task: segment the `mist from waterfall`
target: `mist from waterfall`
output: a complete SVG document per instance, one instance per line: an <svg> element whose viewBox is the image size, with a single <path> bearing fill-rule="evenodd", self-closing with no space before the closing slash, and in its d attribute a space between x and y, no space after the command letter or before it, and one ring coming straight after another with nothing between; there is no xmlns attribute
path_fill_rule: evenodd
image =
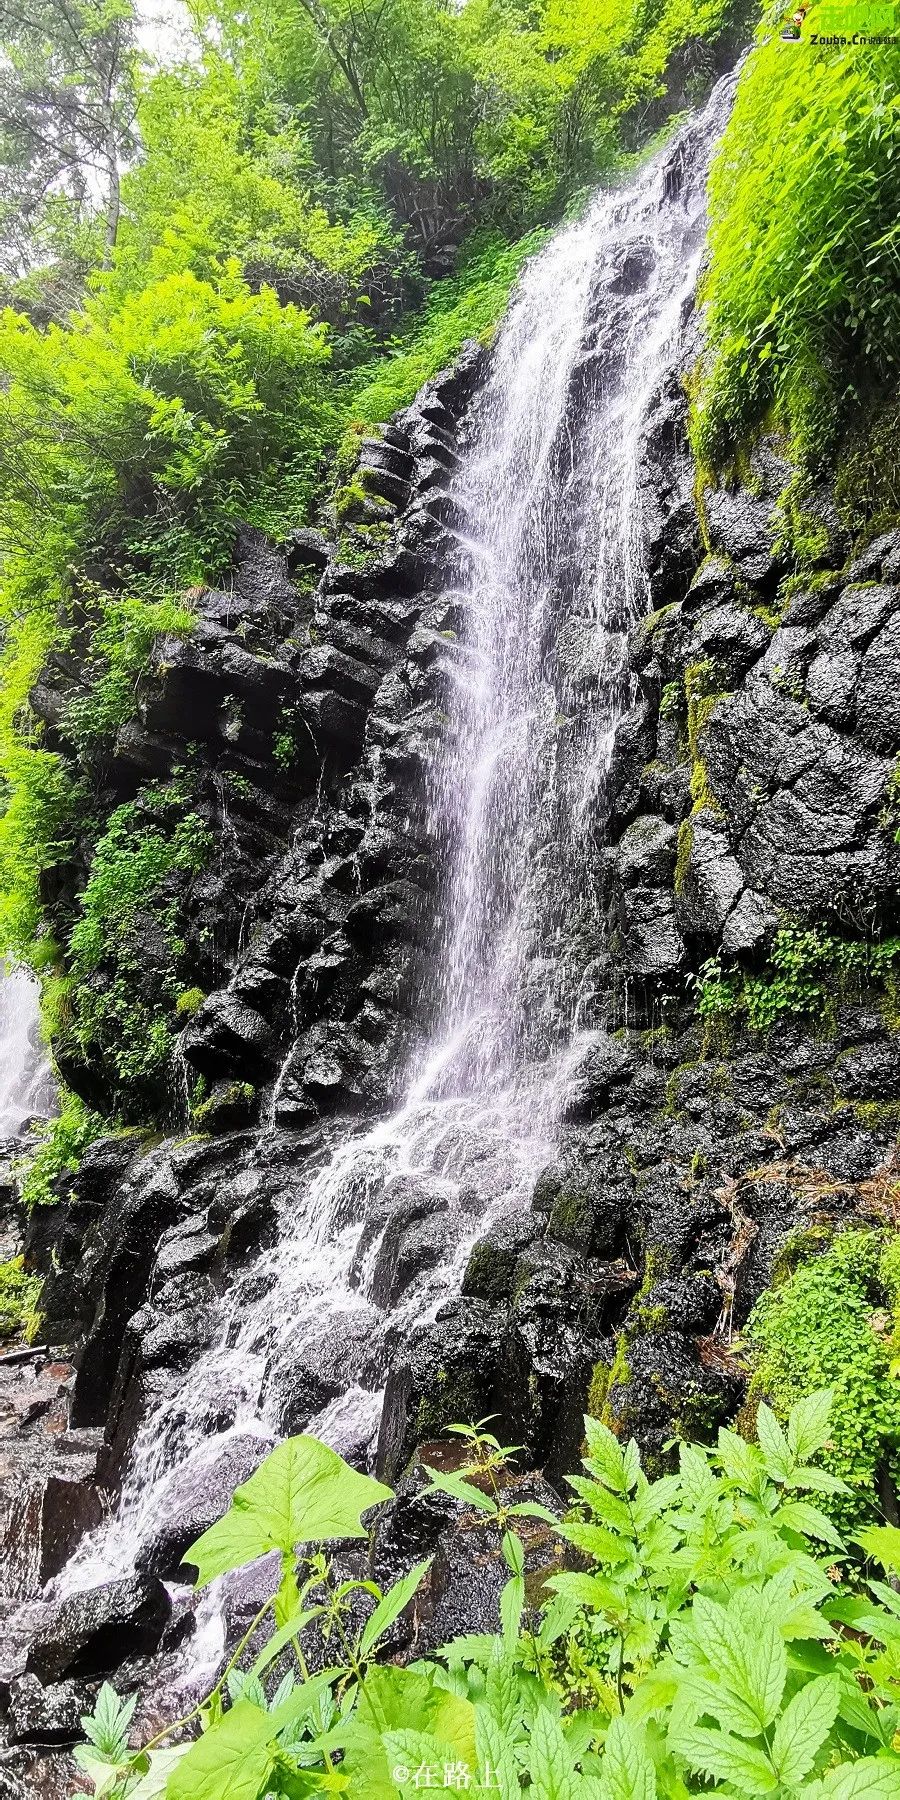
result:
<svg viewBox="0 0 900 1800"><path fill-rule="evenodd" d="M646 607L638 481L643 423L678 343L702 248L706 170L731 100L728 81L719 85L704 112L624 189L598 194L581 220L561 230L524 271L491 354L488 375L461 427L461 465L452 480L457 550L448 581L462 624L444 659L449 721L430 779L431 823L446 880L434 970L438 1023L417 1058L405 1100L395 1115L343 1143L281 1220L280 1241L237 1278L223 1302L217 1338L168 1397L151 1409L137 1435L117 1512L76 1554L60 1585L84 1588L129 1570L180 1492L236 1440L277 1436L270 1370L301 1345L342 1338L361 1349L349 1362L346 1394L308 1424L340 1449L364 1458L377 1430L388 1348L457 1290L471 1245L500 1210L529 1203L536 1174L553 1154L555 1123L578 1035L590 1021L581 1002L602 931L596 877L604 823L604 779L617 723L633 699L626 650L628 628ZM431 1185L445 1233L443 1260L413 1280L390 1309L376 1305L370 1288L380 1239L366 1230L367 1214L412 1180Z"/></svg>

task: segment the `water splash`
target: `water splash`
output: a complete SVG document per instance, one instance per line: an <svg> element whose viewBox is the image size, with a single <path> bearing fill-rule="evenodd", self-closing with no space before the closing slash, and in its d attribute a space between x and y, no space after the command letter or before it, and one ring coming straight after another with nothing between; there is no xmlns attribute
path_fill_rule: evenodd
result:
<svg viewBox="0 0 900 1800"><path fill-rule="evenodd" d="M137 1436L116 1516L80 1548L62 1581L71 1590L126 1572L169 1515L176 1493L236 1443L256 1438L261 1451L279 1432L278 1369L326 1344L348 1347L341 1390L310 1421L335 1446L364 1460L376 1432L389 1347L457 1290L471 1245L499 1211L528 1203L537 1171L549 1160L577 1033L592 1023L593 965L601 930L595 874L604 821L603 791L616 725L633 698L626 653L627 628L647 607L638 482L643 422L678 340L682 314L692 294L703 233L706 168L732 96L725 82L700 117L624 191L601 195L526 268L492 354L490 372L464 423L460 469L452 481L459 551L447 582L459 629L444 658L449 724L430 779L431 822L438 854L449 871L435 973L438 1023L412 1074L406 1100L395 1115L343 1143L284 1206L279 1241L239 1277L223 1302L214 1341L171 1395L152 1410ZM433 1250L398 1275L389 1233L398 1216L418 1221Z"/></svg>

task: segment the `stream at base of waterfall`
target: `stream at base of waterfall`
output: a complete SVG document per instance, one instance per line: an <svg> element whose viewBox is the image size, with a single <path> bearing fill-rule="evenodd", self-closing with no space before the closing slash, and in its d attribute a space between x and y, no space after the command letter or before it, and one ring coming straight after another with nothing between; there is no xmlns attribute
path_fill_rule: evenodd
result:
<svg viewBox="0 0 900 1800"><path fill-rule="evenodd" d="M642 428L664 375L674 362L690 310L703 240L706 168L730 106L732 82L726 77L701 113L627 187L600 195L525 268L491 354L488 375L461 425L461 465L452 480L458 547L452 581L465 626L445 654L452 699L444 739L431 771L430 810L436 852L446 873L442 918L433 951L436 1026L411 1072L405 1101L395 1115L339 1144L280 1221L280 1237L223 1296L216 1340L138 1428L116 1510L79 1548L53 1590L70 1593L128 1573L184 1483L198 1477L237 1440L258 1439L261 1453L278 1435L268 1376L285 1346L343 1336L362 1346L356 1374L342 1395L308 1422L310 1429L359 1461L372 1452L390 1349L459 1288L469 1249L500 1210L530 1202L536 1174L553 1155L555 1126L571 1070L592 1028L592 969L601 932L596 879L603 838L604 782L616 725L634 699L626 654L628 628L646 611L639 491ZM377 1305L371 1289L377 1253L390 1200L410 1180L434 1188L447 1241L441 1266L411 1281L391 1308ZM221 1634L213 1595L191 1653L193 1680L220 1656Z"/></svg>

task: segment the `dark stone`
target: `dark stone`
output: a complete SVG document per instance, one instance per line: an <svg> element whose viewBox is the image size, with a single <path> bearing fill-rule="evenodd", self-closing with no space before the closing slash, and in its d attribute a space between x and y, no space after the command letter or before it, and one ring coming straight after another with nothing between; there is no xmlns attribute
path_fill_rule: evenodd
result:
<svg viewBox="0 0 900 1800"><path fill-rule="evenodd" d="M233 1075L241 1081L265 1071L275 1062L276 1051L271 1028L266 1018L231 992L221 991L208 998L185 1030L183 1037L185 1055L193 1068L214 1082L219 1078Z"/></svg>
<svg viewBox="0 0 900 1800"><path fill-rule="evenodd" d="M541 1233L541 1219L533 1213L517 1207L508 1209L475 1244L470 1253L462 1283L462 1293L493 1302L508 1299L513 1291L517 1263L522 1250Z"/></svg>
<svg viewBox="0 0 900 1800"><path fill-rule="evenodd" d="M80 1717L93 1711L96 1695L96 1687L81 1681L56 1682L45 1688L34 1674L26 1674L12 1683L7 1709L8 1735L10 1744L71 1745L85 1738Z"/></svg>
<svg viewBox="0 0 900 1800"><path fill-rule="evenodd" d="M862 661L857 692L857 731L864 744L883 752L895 752L900 745L900 614L894 613L870 643Z"/></svg>
<svg viewBox="0 0 900 1800"><path fill-rule="evenodd" d="M170 1616L170 1602L165 1589L157 1579L137 1575L67 1597L54 1608L50 1619L33 1638L27 1655L27 1672L50 1682L65 1676L101 1676L111 1673L127 1656L145 1654L155 1649Z"/></svg>
<svg viewBox="0 0 900 1800"><path fill-rule="evenodd" d="M434 1322L415 1331L388 1375L378 1446L377 1467L380 1476L391 1483L402 1473L418 1441L438 1435L449 1424L481 1419L495 1411L503 1317L483 1300L467 1297L450 1301L441 1308Z"/></svg>

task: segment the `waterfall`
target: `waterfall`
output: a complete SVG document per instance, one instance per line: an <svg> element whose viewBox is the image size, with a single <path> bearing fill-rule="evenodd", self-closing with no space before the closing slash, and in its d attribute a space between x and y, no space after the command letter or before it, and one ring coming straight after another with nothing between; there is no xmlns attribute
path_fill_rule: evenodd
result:
<svg viewBox="0 0 900 1800"><path fill-rule="evenodd" d="M703 246L706 167L732 97L727 79L700 114L626 188L602 193L526 267L491 354L489 373L462 426L460 470L451 479L457 549L448 584L460 626L444 657L449 720L430 778L431 822L446 881L435 969L438 1020L414 1067L404 1102L393 1116L341 1144L284 1211L279 1241L238 1278L224 1300L216 1339L170 1396L151 1410L136 1438L116 1515L80 1547L62 1582L83 1588L127 1571L184 1489L236 1443L273 1441L279 1430L273 1373L303 1350L347 1345L345 1392L308 1424L340 1449L363 1456L377 1429L388 1347L457 1290L471 1245L499 1210L529 1203L536 1174L552 1156L561 1096L584 1017L582 990L601 932L595 873L603 843L604 784L615 728L633 696L626 652L628 628L646 608L638 479L644 418L679 345ZM378 1252L392 1204L410 1192L424 1192L441 1233L442 1255L388 1304L378 1287Z"/></svg>
<svg viewBox="0 0 900 1800"><path fill-rule="evenodd" d="M37 985L24 970L14 969L0 976L0 1139L14 1137L31 1121L49 1116L55 1111L55 1089L48 1057L40 1036Z"/></svg>

